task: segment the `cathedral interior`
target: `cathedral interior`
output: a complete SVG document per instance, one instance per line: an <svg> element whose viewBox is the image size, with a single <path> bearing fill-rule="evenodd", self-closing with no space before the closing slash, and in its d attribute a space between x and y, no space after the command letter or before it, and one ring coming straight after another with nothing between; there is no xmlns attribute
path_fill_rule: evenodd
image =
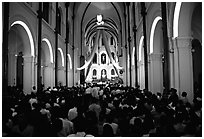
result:
<svg viewBox="0 0 204 139"><path fill-rule="evenodd" d="M2 94L3 136L81 136L83 132L95 136L150 136L202 136L202 119L201 115L202 103L202 2L2 2L2 71ZM78 127L78 123L81 119L81 124L85 123L80 117L79 107L83 107L81 111L85 112L85 119L92 114L85 109L91 109L92 104L97 102L100 107L102 114L102 100L107 102L107 108L115 115L117 109L115 101L120 103L120 108L124 111L117 113L123 114L125 110L121 108L125 104L129 106L136 107L134 112L127 113L135 126L129 128L125 128L122 118L114 118L111 125L114 133L105 132L106 130L104 125L101 133L94 130L94 125L89 127ZM31 106L29 113L36 115L39 107L41 114L45 111L46 114L51 113L52 117L48 117L50 123L41 127L27 119L37 118L29 114L22 109L28 109L26 99ZM54 118L52 113L58 104L61 110L60 114L68 113L68 121L73 124L66 133L63 125L63 131L56 129L59 124L59 116ZM69 112L74 108L76 101L78 110L77 117L75 120L69 117ZM138 116L147 122L142 122L141 127L136 126L134 118L138 120ZM155 121L152 111L161 115L160 124ZM99 126L103 116L96 111L97 125ZM170 122L166 125L161 122L163 120L171 121L174 117L174 126ZM151 115L153 123L146 119L143 116L147 117ZM105 124L112 118L104 118ZM179 127L181 119L185 126ZM53 100L53 92L56 93L55 101ZM69 98L73 96L73 100L68 103ZM104 117L109 117L107 110ZM49 128L49 131L43 130L43 128ZM108 108L109 104L115 108ZM167 107L173 111L166 111ZM52 94L46 97L43 94ZM159 101L159 106L154 102ZM74 131L70 130L73 125ZM120 98L128 95L124 99ZM151 109L149 113L145 111ZM26 122L26 126L21 124ZM164 130L169 130L169 134ZM53 130L53 134L48 133ZM145 103L140 107L138 105ZM141 114L140 110L145 112ZM22 130L20 126L24 126ZM46 105L48 102L50 106ZM165 106L161 108L160 105ZM183 108L187 111L181 110ZM189 115L189 117L182 116Z"/></svg>

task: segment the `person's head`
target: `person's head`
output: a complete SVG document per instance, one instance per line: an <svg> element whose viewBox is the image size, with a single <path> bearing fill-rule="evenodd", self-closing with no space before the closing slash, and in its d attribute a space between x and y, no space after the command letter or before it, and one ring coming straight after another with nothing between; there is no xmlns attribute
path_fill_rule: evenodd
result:
<svg viewBox="0 0 204 139"><path fill-rule="evenodd" d="M182 97L186 97L187 95L187 93L186 92L182 92Z"/></svg>
<svg viewBox="0 0 204 139"><path fill-rule="evenodd" d="M106 137L113 137L114 136L112 127L110 126L112 125L106 124L103 126L103 136Z"/></svg>
<svg viewBox="0 0 204 139"><path fill-rule="evenodd" d="M135 118L134 122L134 126L141 127L142 125L142 120L139 118Z"/></svg>

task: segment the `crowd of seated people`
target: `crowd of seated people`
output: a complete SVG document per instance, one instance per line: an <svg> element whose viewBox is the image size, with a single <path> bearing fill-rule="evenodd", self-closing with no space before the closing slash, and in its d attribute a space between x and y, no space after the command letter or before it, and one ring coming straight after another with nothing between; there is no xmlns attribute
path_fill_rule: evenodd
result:
<svg viewBox="0 0 204 139"><path fill-rule="evenodd" d="M31 94L25 94L21 91L14 89L7 105L3 104L2 117L2 124L3 136L14 137L24 136L25 137L93 137L152 137L179 137L194 136L192 137L202 136L202 118L201 113L202 105L201 98L195 98L192 103L189 103L187 97L187 93L183 92L181 97L177 95L177 90L172 88L169 92L158 93L160 92L154 93L137 88L123 87L113 87L109 86L103 87L89 85L85 87L79 86L70 88L64 87L57 87L53 89L48 88L44 90L38 91L33 90Z"/></svg>

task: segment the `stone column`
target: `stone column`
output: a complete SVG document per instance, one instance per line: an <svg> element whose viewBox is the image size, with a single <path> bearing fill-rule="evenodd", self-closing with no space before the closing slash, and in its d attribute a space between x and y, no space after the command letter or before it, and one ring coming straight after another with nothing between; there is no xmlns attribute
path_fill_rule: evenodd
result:
<svg viewBox="0 0 204 139"><path fill-rule="evenodd" d="M23 76L23 89L25 94L31 94L33 83L32 85L33 78L32 78L34 75L34 61L33 63L34 59L33 61L34 58L31 56L23 56L24 60L24 67L23 71L24 69Z"/></svg>
<svg viewBox="0 0 204 139"><path fill-rule="evenodd" d="M175 81L174 76L175 75L174 68L174 52L173 43L174 43L172 39L172 38L169 37L169 66L170 70L169 68L170 74L169 72L170 76L169 79L170 77L170 88L174 88L175 86L175 84L174 79Z"/></svg>
<svg viewBox="0 0 204 139"><path fill-rule="evenodd" d="M50 63L44 66L44 89L48 88L49 87L53 87L53 84L52 86L53 82L53 74L52 76L53 72L53 68L52 63Z"/></svg>
<svg viewBox="0 0 204 139"><path fill-rule="evenodd" d="M162 62L161 57L162 59L162 54L160 53L153 53L151 54L150 55L150 73L151 71L150 76L151 74L150 79L151 79L150 84L150 91L152 91L154 93L160 92L161 94L163 91L163 77Z"/></svg>
<svg viewBox="0 0 204 139"><path fill-rule="evenodd" d="M145 72L144 65L144 61L139 61L138 64L139 69L138 67L139 71L139 75L138 73L139 77L139 81L140 89L145 89Z"/></svg>
<svg viewBox="0 0 204 139"><path fill-rule="evenodd" d="M187 92L188 96L187 96L190 102L192 102L193 98L193 72L192 57L191 46L191 42L192 38L190 37L177 37L175 40L175 51L174 55L175 57L175 78L176 76L175 82L175 86L178 91L178 92L180 96L183 91Z"/></svg>
<svg viewBox="0 0 204 139"><path fill-rule="evenodd" d="M53 88L55 85L55 81L54 83L55 79L55 64L54 63L50 63L49 68L50 75L51 79L50 77L51 81L50 79L51 88Z"/></svg>
<svg viewBox="0 0 204 139"><path fill-rule="evenodd" d="M61 83L61 85L64 86L66 84L65 79L66 75L65 77L65 71L66 71L64 67L58 67L58 78L59 76L58 82L58 86L60 81Z"/></svg>
<svg viewBox="0 0 204 139"><path fill-rule="evenodd" d="M141 2L141 14L143 18L143 28L144 42L144 57L145 71L145 88L148 92L148 86L149 88L148 81L149 80L148 75L149 74L148 71L149 71L148 68L148 57L147 46L148 48L147 44L147 40L146 29L146 13L147 15L146 11L146 7L144 2Z"/></svg>
<svg viewBox="0 0 204 139"><path fill-rule="evenodd" d="M15 55L15 53L8 53L8 86L16 86L16 67L17 59Z"/></svg>

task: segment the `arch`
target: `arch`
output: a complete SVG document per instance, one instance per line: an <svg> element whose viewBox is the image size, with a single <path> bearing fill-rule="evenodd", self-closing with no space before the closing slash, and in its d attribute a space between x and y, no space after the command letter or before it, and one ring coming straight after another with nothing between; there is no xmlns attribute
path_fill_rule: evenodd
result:
<svg viewBox="0 0 204 139"><path fill-rule="evenodd" d="M97 74L97 70L95 69L93 69L93 76L96 76Z"/></svg>
<svg viewBox="0 0 204 139"><path fill-rule="evenodd" d="M179 18L181 6L182 2L176 2L176 4L174 12L173 28L173 38L179 37L178 36L178 30Z"/></svg>
<svg viewBox="0 0 204 139"><path fill-rule="evenodd" d="M67 54L68 56L69 61L70 65L70 69L72 69L72 62L70 54Z"/></svg>
<svg viewBox="0 0 204 139"><path fill-rule="evenodd" d="M58 49L60 52L62 60L62 65L64 68L64 57L63 52L61 48L58 48Z"/></svg>
<svg viewBox="0 0 204 139"><path fill-rule="evenodd" d="M152 24L150 35L150 54L153 53L153 46L154 34L157 23L161 20L163 19L159 16L157 16L154 20Z"/></svg>
<svg viewBox="0 0 204 139"><path fill-rule="evenodd" d="M114 69L111 69L111 75L115 75L115 73Z"/></svg>
<svg viewBox="0 0 204 139"><path fill-rule="evenodd" d="M53 63L53 58L54 60L53 55L52 47L50 42L47 38L43 38L42 41L45 41L47 44L49 49L50 55L50 62Z"/></svg>
<svg viewBox="0 0 204 139"><path fill-rule="evenodd" d="M107 77L107 73L106 69L102 69L101 72L101 76L102 78L106 78Z"/></svg>
<svg viewBox="0 0 204 139"><path fill-rule="evenodd" d="M114 43L114 39L112 35L110 38L110 45L113 45Z"/></svg>
<svg viewBox="0 0 204 139"><path fill-rule="evenodd" d="M19 20L20 21L16 21L11 24L11 27L15 25L21 25L26 31L29 38L31 50L31 56L35 57L35 51L34 42L31 32L29 28L24 22Z"/></svg>
<svg viewBox="0 0 204 139"><path fill-rule="evenodd" d="M139 44L139 61L143 60L142 59L142 45L143 47L142 43L143 45L144 36L141 36Z"/></svg>

